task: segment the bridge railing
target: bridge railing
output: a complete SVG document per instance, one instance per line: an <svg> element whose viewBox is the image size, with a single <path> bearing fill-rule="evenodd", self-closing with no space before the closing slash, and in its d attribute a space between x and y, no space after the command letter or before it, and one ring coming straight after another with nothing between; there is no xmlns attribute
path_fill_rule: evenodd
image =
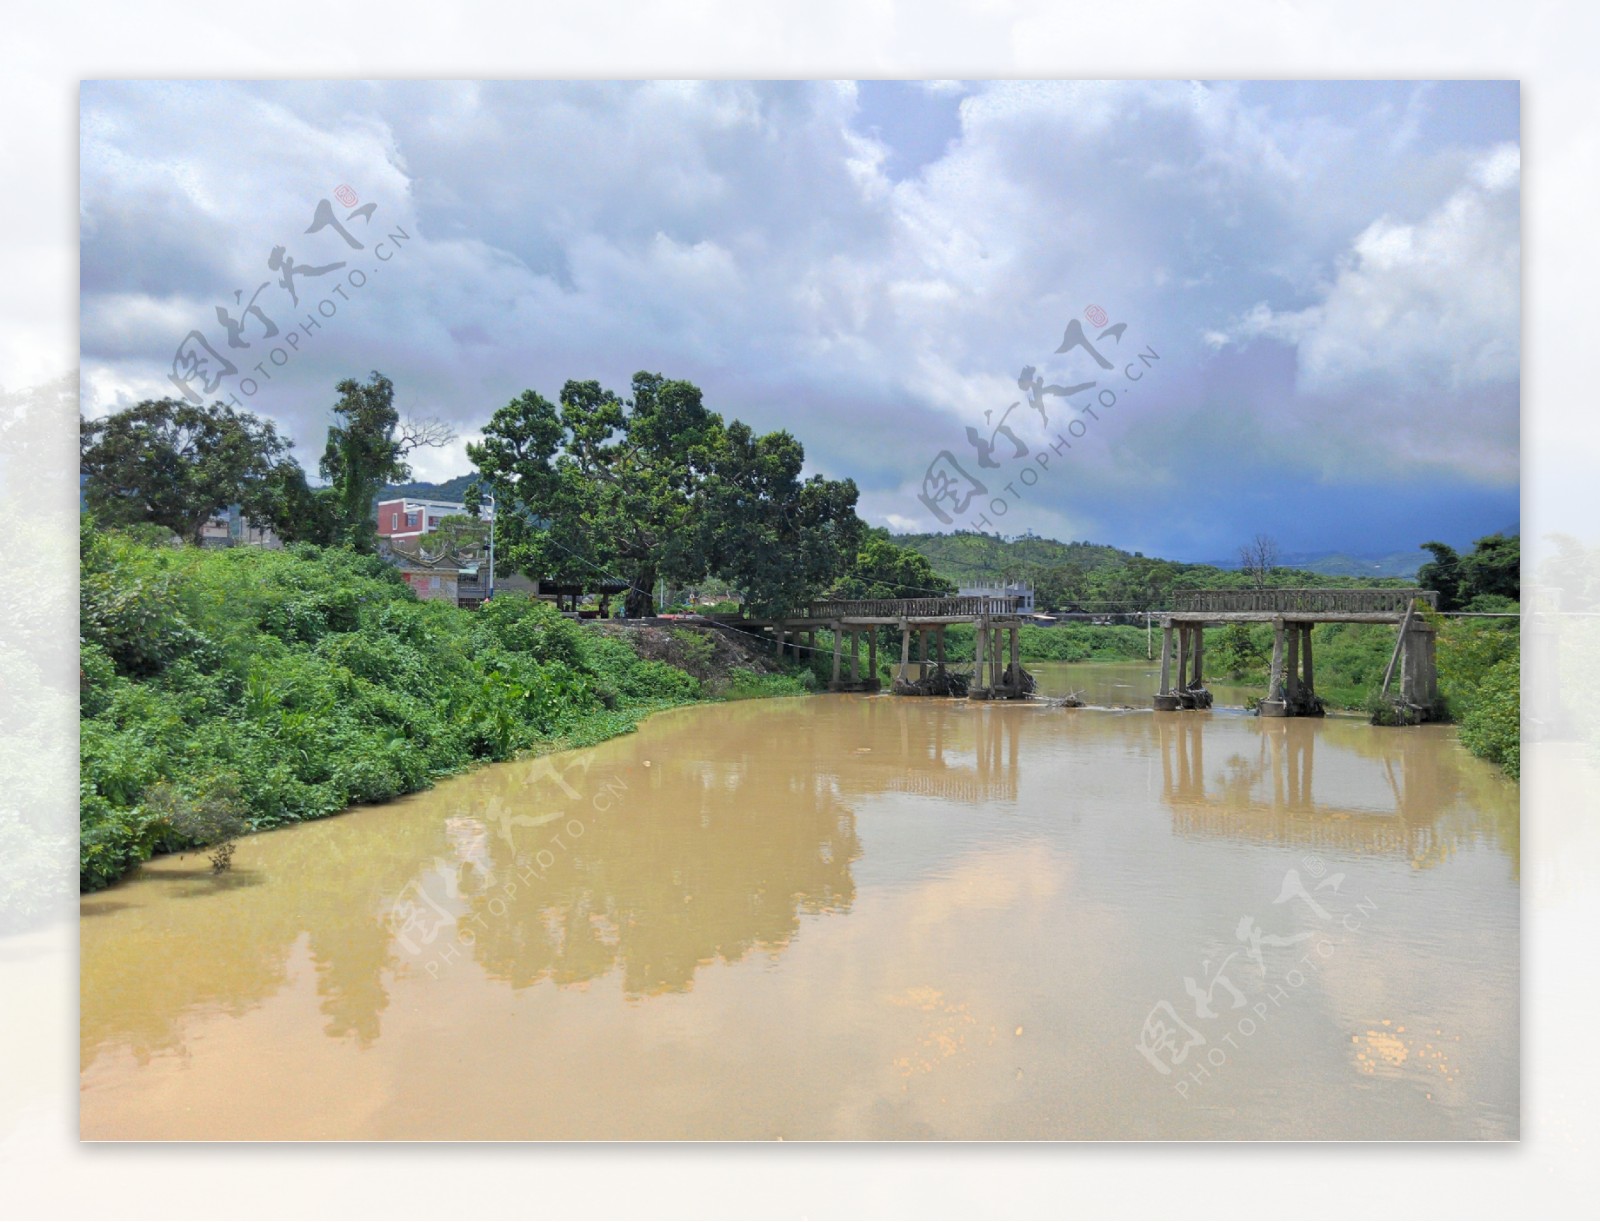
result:
<svg viewBox="0 0 1600 1222"><path fill-rule="evenodd" d="M1180 612L1234 612L1403 614L1415 599L1436 609L1438 596L1434 591L1414 589L1277 588L1244 590L1177 590L1172 593L1172 610Z"/></svg>
<svg viewBox="0 0 1600 1222"><path fill-rule="evenodd" d="M1018 614L1022 598L1015 595L993 595L900 599L832 600L813 601L805 608L788 612L788 619L906 618L910 619L973 616L1008 616Z"/></svg>

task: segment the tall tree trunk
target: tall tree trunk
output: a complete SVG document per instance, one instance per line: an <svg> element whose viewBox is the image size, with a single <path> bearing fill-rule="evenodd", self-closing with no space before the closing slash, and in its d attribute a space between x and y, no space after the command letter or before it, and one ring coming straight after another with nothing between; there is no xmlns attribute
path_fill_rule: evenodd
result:
<svg viewBox="0 0 1600 1222"><path fill-rule="evenodd" d="M655 612L653 592L656 581L656 571L654 566L644 566L638 570L626 595L624 613L627 618L643 618L653 616Z"/></svg>

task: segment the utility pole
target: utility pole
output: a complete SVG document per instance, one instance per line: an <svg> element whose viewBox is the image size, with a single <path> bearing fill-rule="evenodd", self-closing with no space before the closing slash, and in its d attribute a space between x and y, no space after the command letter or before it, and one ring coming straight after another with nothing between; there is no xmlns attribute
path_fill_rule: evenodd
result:
<svg viewBox="0 0 1600 1222"><path fill-rule="evenodd" d="M488 503L489 509L488 570L487 590L485 600L492 599L493 595L495 570L494 553L495 531L496 526L495 517L495 499L493 494L485 494L484 498Z"/></svg>

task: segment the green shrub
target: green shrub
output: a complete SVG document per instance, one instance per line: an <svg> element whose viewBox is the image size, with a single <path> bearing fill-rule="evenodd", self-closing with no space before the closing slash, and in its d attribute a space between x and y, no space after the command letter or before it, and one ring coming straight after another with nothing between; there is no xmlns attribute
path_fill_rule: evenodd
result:
<svg viewBox="0 0 1600 1222"><path fill-rule="evenodd" d="M154 853L230 843L234 828L258 830L325 816L355 803L386 801L478 761L506 759L522 750L592 742L633 729L640 711L701 698L701 682L669 664L641 659L629 644L568 620L543 601L503 594L476 612L420 600L380 559L302 544L277 553L247 547L214 551L152 543L87 527L80 539L82 606L81 674L80 879L85 890L109 885Z"/></svg>
<svg viewBox="0 0 1600 1222"><path fill-rule="evenodd" d="M1498 765L1513 779L1520 779L1520 668L1518 658L1508 657L1495 664L1485 675L1460 722L1460 739L1470 752Z"/></svg>

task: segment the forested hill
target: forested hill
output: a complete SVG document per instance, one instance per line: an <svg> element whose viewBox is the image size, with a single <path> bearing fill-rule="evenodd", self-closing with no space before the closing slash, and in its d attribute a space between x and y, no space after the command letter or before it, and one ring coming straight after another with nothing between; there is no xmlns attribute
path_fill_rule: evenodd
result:
<svg viewBox="0 0 1600 1222"><path fill-rule="evenodd" d="M405 497L426 500L435 500L462 503L467 487L477 479L476 473L467 473L440 483L422 481L385 485L377 497L379 501Z"/></svg>
<svg viewBox="0 0 1600 1222"><path fill-rule="evenodd" d="M947 534L894 534L893 542L924 555L939 574L961 584L1026 575L1029 571L1065 567L1087 570L1105 566L1123 564L1135 555L1113 546L1081 542L1063 542L1030 534L1007 540L997 535L959 532Z"/></svg>
<svg viewBox="0 0 1600 1222"><path fill-rule="evenodd" d="M1019 580L1033 583L1040 607L1062 609L1077 606L1093 611L1138 611L1166 605L1174 590L1187 587L1227 589L1263 585L1278 587L1406 585L1406 580L1315 572L1272 559L1258 572L1243 568L1169 561L1086 541L1070 543L1029 535L1005 539L998 536L961 532L950 534L908 534L891 536L894 543L923 555L938 575L958 584Z"/></svg>

